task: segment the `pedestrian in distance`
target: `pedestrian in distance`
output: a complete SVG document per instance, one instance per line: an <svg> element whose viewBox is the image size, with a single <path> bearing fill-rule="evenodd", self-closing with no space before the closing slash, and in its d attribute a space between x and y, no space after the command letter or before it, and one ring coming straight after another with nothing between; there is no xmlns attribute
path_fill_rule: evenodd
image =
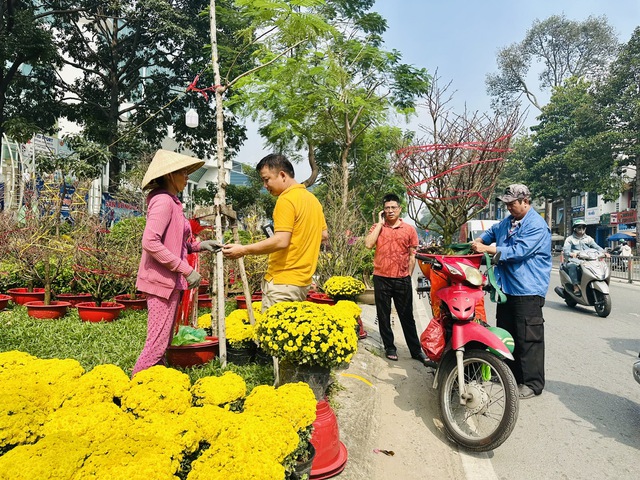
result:
<svg viewBox="0 0 640 480"><path fill-rule="evenodd" d="M248 255L256 255L269 254L267 271L262 282L262 311L274 304L285 301L304 301L312 283L312 277L315 273L321 244L328 240L328 232L322 206L315 196L296 180L293 166L285 156L277 154L270 154L261 159L256 168L266 189L277 198L273 214L273 226L274 234L270 237L249 245L233 244L226 244L223 249L223 253L226 258L235 259Z"/></svg>
<svg viewBox="0 0 640 480"><path fill-rule="evenodd" d="M132 376L152 366L164 364L164 355L172 340L174 323L183 291L198 287L202 276L186 261L188 253L220 250L219 242L212 240L190 243L191 227L184 214L182 205L177 195L186 187L189 175L205 164L201 160L166 150L158 150L154 156L142 181L142 190L151 190L147 197L147 218L142 240L142 253L137 277L136 288L147 295L148 316L146 341L132 372Z"/></svg>
<svg viewBox="0 0 640 480"><path fill-rule="evenodd" d="M549 285L552 264L551 255L551 232L546 222L531 206L531 195L528 187L522 184L511 184L499 199L504 202L510 214L505 219L491 227L472 243L472 250L478 253L500 254L499 261L496 267L496 278L499 286L506 295L507 301L497 306L497 326L508 331L515 340L514 361L507 361L518 384L519 398L525 399L540 395L545 385L545 369L544 320L542 310Z"/></svg>
<svg viewBox="0 0 640 480"><path fill-rule="evenodd" d="M420 361L427 366L431 366L429 360L423 352L419 339L413 314L413 291L411 276L415 266L415 252L419 243L415 228L402 220L401 216L400 198L394 194L386 194L383 199L383 208L378 215L378 222L371 227L365 239L365 246L370 249L375 247L373 279L376 310L379 330L383 343L387 360L397 361L398 357L390 317L392 300L396 309L406 342L412 357Z"/></svg>
<svg viewBox="0 0 640 480"><path fill-rule="evenodd" d="M582 219L577 219L573 221L572 228L573 233L566 238L563 247L563 256L564 260L561 266L568 274L573 286L573 291L576 296L581 296L581 292L579 287L581 276L581 270L579 261L573 260L577 258L578 254L582 251L593 249L604 253L604 249L596 243L592 237L586 234L586 222ZM609 253L605 253L605 256L609 257Z"/></svg>

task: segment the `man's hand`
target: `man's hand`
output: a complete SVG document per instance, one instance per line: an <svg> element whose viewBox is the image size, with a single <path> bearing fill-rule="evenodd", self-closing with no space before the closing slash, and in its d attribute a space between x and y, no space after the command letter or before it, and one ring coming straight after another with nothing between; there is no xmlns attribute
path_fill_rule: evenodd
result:
<svg viewBox="0 0 640 480"><path fill-rule="evenodd" d="M189 289L197 288L199 285L201 280L201 276L195 269L185 277Z"/></svg>
<svg viewBox="0 0 640 480"><path fill-rule="evenodd" d="M223 245L218 242L219 241L213 240L205 240L200 243L200 251L203 251L216 252L223 248Z"/></svg>
<svg viewBox="0 0 640 480"><path fill-rule="evenodd" d="M384 210L383 210L379 212L379 220L378 220L380 224L383 224L385 221L385 214Z"/></svg>
<svg viewBox="0 0 640 480"><path fill-rule="evenodd" d="M240 258L246 255L244 246L240 244L225 244L222 249L223 254L226 258L235 259Z"/></svg>
<svg viewBox="0 0 640 480"><path fill-rule="evenodd" d="M475 242L471 242L471 250L477 253L483 253L488 251L488 246L484 245L482 242L478 241L473 241Z"/></svg>

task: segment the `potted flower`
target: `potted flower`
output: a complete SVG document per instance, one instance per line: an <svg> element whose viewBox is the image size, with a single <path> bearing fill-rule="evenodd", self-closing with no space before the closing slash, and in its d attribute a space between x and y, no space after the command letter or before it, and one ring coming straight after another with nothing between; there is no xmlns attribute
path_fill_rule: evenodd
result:
<svg viewBox="0 0 640 480"><path fill-rule="evenodd" d="M3 215L2 231L8 232L1 245L3 259L10 261L16 273L29 287L10 290L14 303L26 305L28 315L38 318L54 319L65 315L70 303L53 300L52 285L62 272L72 249L71 237L67 234L71 228L59 218L59 205L62 201L54 189L54 194L44 191L40 194L38 209L27 209L23 218L19 221L7 215ZM33 289L33 284L41 284L43 288Z"/></svg>
<svg viewBox="0 0 640 480"><path fill-rule="evenodd" d="M169 365L184 368L202 365L209 362L219 355L219 345L218 338L213 336L207 335L205 329L181 325L177 333L173 338L171 344L166 351L166 360Z"/></svg>
<svg viewBox="0 0 640 480"><path fill-rule="evenodd" d="M247 309L236 309L229 314L225 319L225 326L227 346L227 359L231 362L240 365L248 363L252 360L256 352L255 333L254 327L250 322Z"/></svg>
<svg viewBox="0 0 640 480"><path fill-rule="evenodd" d="M137 292L136 285L137 275L141 254L141 243L146 221L145 217L128 217L122 219L113 226L109 232L109 241L112 245L114 250L118 251L120 278L120 282L127 293L119 294L114 297L116 302L124 304L126 308L136 310L146 309L146 295Z"/></svg>
<svg viewBox="0 0 640 480"><path fill-rule="evenodd" d="M311 387L317 399L322 399L328 384L331 369L348 364L357 350L356 322L352 314L345 314L342 309L306 302L281 302L270 307L256 323L256 337L262 349L279 360L281 384L291 381L306 381Z"/></svg>
<svg viewBox="0 0 640 480"><path fill-rule="evenodd" d="M119 249L119 245L109 237L109 231L102 225L98 219L90 219L84 228L77 236L74 254L74 271L79 284L86 291L92 294L94 301L90 302L81 302L76 305L80 318L85 321L114 321L125 307L123 304L106 300L112 298L123 290L122 278L126 278L126 259Z"/></svg>
<svg viewBox="0 0 640 480"><path fill-rule="evenodd" d="M351 276L332 276L324 283L323 288L324 292L331 298L336 301L343 300L355 300L355 297L365 291L365 284L361 281Z"/></svg>

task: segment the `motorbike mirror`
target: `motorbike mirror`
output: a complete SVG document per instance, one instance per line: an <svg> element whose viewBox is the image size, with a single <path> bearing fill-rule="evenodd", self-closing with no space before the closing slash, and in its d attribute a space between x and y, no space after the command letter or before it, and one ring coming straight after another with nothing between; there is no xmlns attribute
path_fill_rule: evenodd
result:
<svg viewBox="0 0 640 480"><path fill-rule="evenodd" d="M492 265L497 265L499 262L501 256L501 252L499 251L497 251L492 258L492 262L491 260Z"/></svg>

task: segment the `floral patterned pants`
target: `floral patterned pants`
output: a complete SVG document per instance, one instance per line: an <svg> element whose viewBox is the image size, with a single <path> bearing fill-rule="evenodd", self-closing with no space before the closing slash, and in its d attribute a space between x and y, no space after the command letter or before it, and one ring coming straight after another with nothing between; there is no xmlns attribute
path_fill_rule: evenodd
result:
<svg viewBox="0 0 640 480"><path fill-rule="evenodd" d="M164 365L164 354L172 339L174 323L178 307L182 294L182 290L174 290L168 299L153 295L147 294L148 320L146 341L143 349L136 363L132 372L132 377L138 372L156 365Z"/></svg>

